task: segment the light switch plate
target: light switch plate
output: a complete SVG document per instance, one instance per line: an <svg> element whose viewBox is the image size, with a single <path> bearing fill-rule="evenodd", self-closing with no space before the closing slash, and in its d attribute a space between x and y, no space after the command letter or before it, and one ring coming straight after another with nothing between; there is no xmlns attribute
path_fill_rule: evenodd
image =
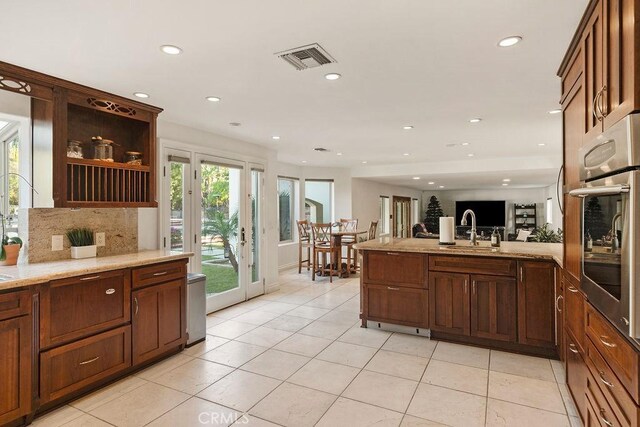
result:
<svg viewBox="0 0 640 427"><path fill-rule="evenodd" d="M63 235L52 235L52 251L62 251L63 249Z"/></svg>
<svg viewBox="0 0 640 427"><path fill-rule="evenodd" d="M95 235L95 240L96 246L101 247L105 246L105 233L103 232L97 232Z"/></svg>

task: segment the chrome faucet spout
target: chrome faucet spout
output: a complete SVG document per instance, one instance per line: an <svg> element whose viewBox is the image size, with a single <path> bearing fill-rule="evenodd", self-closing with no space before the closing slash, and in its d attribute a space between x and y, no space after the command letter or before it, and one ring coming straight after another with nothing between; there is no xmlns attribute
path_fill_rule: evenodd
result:
<svg viewBox="0 0 640 427"><path fill-rule="evenodd" d="M462 227L467 225L467 215L471 215L471 222L470 243L472 245L478 245L477 239L476 218L475 213L471 209L467 209L463 214L461 222Z"/></svg>
<svg viewBox="0 0 640 427"><path fill-rule="evenodd" d="M612 228L612 244L611 251L612 253L616 253L620 247L620 243L618 237L617 221L622 215L620 212L613 216L611 228Z"/></svg>

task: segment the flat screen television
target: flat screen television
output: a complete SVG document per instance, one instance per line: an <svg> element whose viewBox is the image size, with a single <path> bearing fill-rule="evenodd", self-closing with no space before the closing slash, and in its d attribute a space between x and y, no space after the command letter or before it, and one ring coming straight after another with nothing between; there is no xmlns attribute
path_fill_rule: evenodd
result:
<svg viewBox="0 0 640 427"><path fill-rule="evenodd" d="M478 227L506 227L506 201L456 201L456 225L460 225L463 213L468 209L472 209L475 214ZM467 217L467 224L471 227L471 218Z"/></svg>

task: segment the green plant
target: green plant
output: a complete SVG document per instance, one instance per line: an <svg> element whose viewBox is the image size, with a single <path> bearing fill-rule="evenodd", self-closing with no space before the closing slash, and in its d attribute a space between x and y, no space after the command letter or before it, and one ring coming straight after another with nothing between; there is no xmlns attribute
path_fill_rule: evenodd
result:
<svg viewBox="0 0 640 427"><path fill-rule="evenodd" d="M78 247L85 246L89 246L94 245L94 234L92 230L88 228L76 228L67 231L66 235L70 242L72 246Z"/></svg>
<svg viewBox="0 0 640 427"><path fill-rule="evenodd" d="M439 218L444 216L444 214L439 201L436 196L431 196L427 209L425 213L424 223L426 227L428 232L437 233L439 229Z"/></svg>
<svg viewBox="0 0 640 427"><path fill-rule="evenodd" d="M204 235L219 236L222 240L225 253L228 254L229 261L236 273L238 270L238 264L235 252L231 245L231 240L237 237L238 229L238 216L237 212L233 213L228 219L225 213L214 208L210 208L205 212L206 217L205 226L203 232Z"/></svg>
<svg viewBox="0 0 640 427"><path fill-rule="evenodd" d="M2 232L1 241L2 248L0 248L0 261L4 261L6 258L6 252L4 248L5 245L9 245L18 244L22 247L23 243L21 239L18 236L10 237L6 234L6 221L10 219L10 218L4 215L0 214L0 220L2 228Z"/></svg>
<svg viewBox="0 0 640 427"><path fill-rule="evenodd" d="M533 242L546 243L561 243L563 239L563 233L561 229L555 231L550 228L548 223L546 223L541 227L530 237Z"/></svg>

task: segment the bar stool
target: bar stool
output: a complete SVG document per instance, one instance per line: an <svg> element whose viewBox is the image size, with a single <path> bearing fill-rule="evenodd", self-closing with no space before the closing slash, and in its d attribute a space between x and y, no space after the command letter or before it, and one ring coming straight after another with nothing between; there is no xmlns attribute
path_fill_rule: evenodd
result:
<svg viewBox="0 0 640 427"><path fill-rule="evenodd" d="M312 246L311 237L309 233L309 224L307 220L298 220L296 221L298 232L298 272L300 275L304 263L308 272L311 266L312 268L311 258ZM306 249L307 254L306 259L302 259L303 249Z"/></svg>
<svg viewBox="0 0 640 427"><path fill-rule="evenodd" d="M357 237L355 234L350 236L342 236L342 246L346 248L346 257L341 257L342 260L346 260L347 270L348 272L352 272L351 271L352 260L353 262L354 271L358 269L357 260L357 252L353 247L357 242ZM340 219L341 230L347 232L357 232L358 221L357 219Z"/></svg>
<svg viewBox="0 0 640 427"><path fill-rule="evenodd" d="M330 280L331 284L334 275L340 275L340 267L337 265L340 260L339 248L335 244L331 231L332 227L332 223L311 223L312 238L313 256L312 281L315 281L316 271L324 275L329 274ZM327 268L327 253L329 256L329 263ZM319 255L322 255L321 260L317 259Z"/></svg>

